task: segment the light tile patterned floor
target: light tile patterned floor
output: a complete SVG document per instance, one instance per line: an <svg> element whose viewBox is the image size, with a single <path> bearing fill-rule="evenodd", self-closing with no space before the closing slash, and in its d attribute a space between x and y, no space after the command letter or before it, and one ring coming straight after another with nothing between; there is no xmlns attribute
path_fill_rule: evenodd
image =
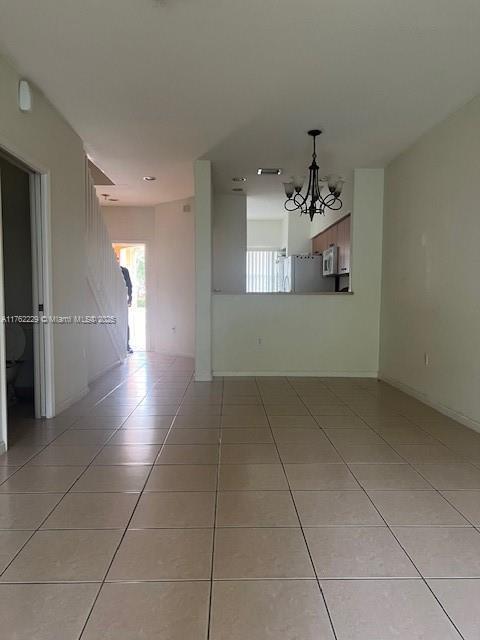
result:
<svg viewBox="0 0 480 640"><path fill-rule="evenodd" d="M16 414L9 453L0 457L0 618L2 640L330 640L478 640L480 624L480 435L387 385L370 379L314 378L229 378L207 383L193 383L191 360L139 353L94 384L88 396L52 421L33 421Z"/></svg>

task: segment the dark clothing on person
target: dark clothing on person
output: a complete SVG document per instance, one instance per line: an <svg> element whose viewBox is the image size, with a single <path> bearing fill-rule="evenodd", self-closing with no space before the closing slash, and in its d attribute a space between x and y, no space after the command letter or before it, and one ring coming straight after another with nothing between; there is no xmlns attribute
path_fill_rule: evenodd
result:
<svg viewBox="0 0 480 640"><path fill-rule="evenodd" d="M120 266L127 290L128 301L128 305L131 305L132 301L132 295L133 291L132 282L130 276L129 271L126 267ZM130 333L128 323L127 326L127 353L133 353L129 343Z"/></svg>
<svg viewBox="0 0 480 640"><path fill-rule="evenodd" d="M130 276L129 271L126 267L120 266L124 278L127 289L128 299L129 306L132 302L132 291L133 293L132 282Z"/></svg>

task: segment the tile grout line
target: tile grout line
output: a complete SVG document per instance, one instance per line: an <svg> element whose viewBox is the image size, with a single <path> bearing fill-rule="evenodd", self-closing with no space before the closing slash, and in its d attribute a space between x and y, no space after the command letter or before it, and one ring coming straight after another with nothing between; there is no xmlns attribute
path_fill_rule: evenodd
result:
<svg viewBox="0 0 480 640"><path fill-rule="evenodd" d="M355 409L349 406L347 402L345 404L353 413L357 417L364 421L368 428L374 432L379 438L401 458L406 462L402 463L410 468L429 484L431 489L419 489L415 491L432 491L436 493L444 500L467 522L473 527L477 526L469 520L464 514L444 496L441 493L422 473L415 468L413 464L408 461L403 455L396 450L394 446L384 439L383 434L376 431L368 422L368 417L364 419L363 417L356 413ZM361 463L347 462L343 457L329 436L324 430L326 436L349 469L351 473L355 476L355 478L367 495L372 503L373 505L373 501L370 497L367 490L363 488L363 487L355 475L355 472L350 467L351 464L359 464ZM457 526L461 529L462 525L398 525L401 526L436 526L440 527ZM410 491L408 490L403 490L399 489L398 491ZM463 525L463 527L467 528L467 525ZM369 491L375 491L373 488ZM331 391L336 395L335 391ZM413 422L412 426L416 426ZM315 418L312 413L312 417ZM381 489L376 491L382 491ZM389 491L388 489L383 491ZM341 399L338 395L339 399ZM444 447L443 443L441 443Z"/></svg>
<svg viewBox="0 0 480 640"><path fill-rule="evenodd" d="M98 590L77 640L81 640L82 636L83 636L96 604L99 598L107 579L108 574L111 568L123 541L129 529L129 526L133 518L141 498L144 494L145 488L155 467L155 463L160 456L165 446L165 443L173 427L174 422L174 418L169 428L164 441L152 465L150 465L150 469L139 493L131 514L128 520L118 543L109 562ZM183 400L188 388L190 382L181 398ZM180 402L175 417L177 417L181 402ZM190 376L190 381L191 383L192 376Z"/></svg>
<svg viewBox="0 0 480 640"><path fill-rule="evenodd" d="M36 466L40 469L44 466L62 466L69 467L74 466L85 467L81 474L70 484L65 492L41 492L35 495L61 495L60 499L40 522L37 528L27 531L32 531L32 533L21 547L15 554L0 573L0 580L23 550L36 534L42 531L42 527L49 518L69 493L74 486L92 465L94 461L105 447L107 443L115 434L117 430L116 429L107 440L100 448L88 465L31 465ZM42 448L22 465L10 476L1 483L0 486L12 478L20 471L27 466L36 456L40 454L65 433L73 428L76 418L73 423ZM0 495L28 495L30 492L22 492L20 493L6 493Z"/></svg>
<svg viewBox="0 0 480 640"><path fill-rule="evenodd" d="M299 525L310 562L315 578L316 583L322 599L332 632L334 640L338 640L337 634L333 623L333 619L328 606L325 595L318 576L316 568L307 540L302 521L301 521L293 494L288 476L286 472L285 465L280 453L276 439L271 424L269 415L266 410L263 394L256 378L255 379L255 383L261 399L261 405L265 414L273 440L274 444L287 484L291 500L295 510ZM286 378L288 384L293 387Z"/></svg>
<svg viewBox="0 0 480 640"><path fill-rule="evenodd" d="M394 538L399 546L408 558L417 572L419 577L440 607L449 621L462 639L465 640L464 636L460 632L460 631L447 612L440 601L435 594L428 583L426 578L422 574L415 563L402 544L371 498L365 488L359 483L363 492L379 516L385 524L386 527ZM348 464L344 459L340 452L336 447L327 434L325 434L333 447L344 461L348 468ZM361 418L355 411L353 408L346 404L355 415ZM388 580L396 580L396 578L385 577L379 579ZM407 460L406 462L410 467L411 465ZM419 578L412 577L414 580Z"/></svg>
<svg viewBox="0 0 480 640"><path fill-rule="evenodd" d="M32 539L36 533L42 532L42 527L70 491L71 489L87 470L92 465L93 461L106 445L105 443L91 461L85 468L78 478L73 481L65 492L42 492L37 495L58 495L63 494L59 501L55 504L42 521L41 521L36 529L26 531L31 531L31 534L0 573L0 580L6 572L27 545ZM50 442L42 448L22 465L8 478L4 482L0 483L2 485L17 473L29 464L29 462L42 452L62 435L71 429L78 418L75 418L72 424L59 434ZM28 494L30 492L22 492L20 495ZM114 432L110 437L112 437L116 433L116 429ZM64 465L67 466L78 466L76 465ZM38 465L40 469L43 465ZM54 465L45 465L46 466L56 466ZM3 495L12 495L7 493ZM77 465L81 466L85 465Z"/></svg>
<svg viewBox="0 0 480 640"><path fill-rule="evenodd" d="M106 399L127 383L129 378L146 367L147 362L143 360L143 363L138 366L133 372L129 372L125 379L120 382L112 389L103 396L96 402L94 403L93 408L99 405ZM147 394L147 393L142 396L143 400Z"/></svg>
<svg viewBox="0 0 480 640"><path fill-rule="evenodd" d="M412 426L419 429L424 433L432 438L442 446L452 452L456 455L461 455L465 463L468 463L477 468L480 466L475 462L464 457L463 454L460 454L448 445L443 442L438 436L434 435L427 431L425 427L414 421L422 418L420 416L418 417L407 414L397 410L400 417L407 421ZM364 390L372 396L372 398L378 399L380 397L375 394L365 387L358 385L358 387ZM364 422L371 428L372 428L368 422L368 418L369 417L365 418L357 414L363 422ZM423 403L412 396L404 392L399 392L411 398L423 405ZM388 383L384 383L377 379L377 384L385 384L389 387ZM447 417L449 420L454 420L443 414L442 415L443 417ZM469 428L473 433L479 433L474 430ZM335 392L333 389L332 392L341 399ZM355 413L354 409L351 410ZM373 430L378 433L374 428ZM389 445L393 448L393 445ZM434 408L428 407L432 409Z"/></svg>
<svg viewBox="0 0 480 640"><path fill-rule="evenodd" d="M214 573L215 559L215 550L217 526L217 521L218 503L220 478L221 460L222 438L222 422L224 402L224 379L222 376L222 399L219 425L218 442L217 465L215 496L212 541L212 551L210 577L210 588L208 608L207 619L207 632L206 639L210 640L211 634L211 628L213 609L212 611L213 603Z"/></svg>
<svg viewBox="0 0 480 640"><path fill-rule="evenodd" d="M416 526L439 527L437 528L448 527L468 528L472 527L475 528L479 527L466 516L446 497L441 492L441 490L436 488L414 465L400 453L396 450L394 446L384 439L383 434L376 431L368 422L368 417L364 418L355 412L355 409L351 407L346 403L350 410L358 417L365 422L369 429L371 429L376 435L382 439L385 444L394 450L396 454L400 456L405 462L405 464L421 477L432 488L428 489L419 489L415 491L432 491L436 493L456 511L470 526L464 525L396 525L399 526ZM400 414L400 416L412 424L413 427L418 428L438 442L443 446L457 455L455 451L451 449L434 436L425 431L418 425L417 425L407 417ZM354 472L350 467L351 464L355 464L354 462L346 463L351 473L356 477ZM333 442L326 432L326 435L328 438L334 447ZM430 463L433 464L443 464L441 463ZM366 489L368 496L373 503ZM343 458L338 450L337 450L340 456ZM356 478L360 485L362 486L358 479ZM468 462L465 458L465 463L469 463ZM331 391L336 395L335 391ZM369 491L376 491L372 489Z"/></svg>
<svg viewBox="0 0 480 640"><path fill-rule="evenodd" d="M128 525L131 521L141 496L145 494L145 488L148 480L152 472L155 467L155 462L158 458L164 447L167 442L167 439L172 430L175 416L174 416L171 423L164 440L162 444L159 452L153 464L151 465L138 465L141 466L150 466L150 470L146 480L144 483L143 487L139 493L138 499L134 508L131 515L130 519L125 528L124 533L115 552L111 562L108 567L104 578L100 586L96 596L90 612L81 633L83 634L88 621L90 618L96 602L103 587L104 583L117 582L131 582L135 583L140 582L168 582L168 580L157 580L141 581L143 580L135 581L108 581L106 577L117 552L122 541L128 530ZM219 430L220 434L220 443L217 460L217 476L216 483L215 502L214 529L213 533L212 560L212 565L210 581L210 603L209 607L208 630L208 634L210 634L210 620L212 600L213 584L214 583L213 576L214 545L215 541L215 536L217 527L216 524L217 502L218 502L219 486L220 461L221 449L221 440L222 427L220 422ZM70 486L65 493L62 498L53 508L35 531L32 532L32 534L25 543L20 550L15 556L15 559L21 551L25 546L30 541L32 536L37 532L61 502L66 495L70 493L71 489L76 483L91 466L93 466L93 462L103 449L107 446L110 441L121 428L122 427L117 427L116 429L112 429L113 432L97 453L92 460L86 467L82 473ZM5 479L4 483L10 478L14 476L18 471L29 464L30 461L37 455L56 440L58 438L66 432L72 429L74 422L57 436L49 443L17 469L9 478ZM385 521L379 512L380 516L385 523L386 527L389 529L399 545L410 560L415 568L417 568L410 557L400 543L393 532L390 527ZM419 573L420 577L427 585L432 594L439 604L449 620L453 623L450 619L448 615L441 604L438 600L426 581L426 579ZM269 425L270 432L273 437L273 442L276 448L278 454L278 448L277 444L270 421L268 414L267 413L267 418ZM366 494L376 511L378 512L378 510L371 499L366 490L360 485L361 490ZM223 414L224 398L224 394L223 390L225 385L222 378L222 412ZM342 404L349 406L348 401L346 402L335 393L335 391L331 392L338 397L342 402ZM293 495L287 476L287 482L294 505L296 510L295 502L293 499ZM412 464L407 461L406 460L406 464L414 469L422 478L424 476L414 468ZM319 581L316 571L315 566L310 556L312 564L316 576L317 584ZM366 423L366 426L374 431L375 431L364 419L360 417L361 421ZM390 578L376 578L379 580L390 580L401 579L399 578ZM62 581L49 581L45 583L48 584L53 583L58 584L62 584ZM187 386L187 388L182 396L182 399L184 398L191 383L191 379L190 382ZM294 390L300 398L301 403L306 406L305 403L298 393L294 387ZM280 456L279 456L285 476L286 476L284 464ZM98 584L98 581L81 581L82 583L85 582L94 584ZM136 492L106 492L104 493L138 493ZM176 414L177 416L181 405L182 400L178 400L180 404L177 410ZM263 396L260 394L264 411L265 411L265 405L263 401ZM422 426L412 423L416 427L423 431ZM82 465L58 465L67 467L76 466L84 466ZM324 434L327 435L327 439L331 442L332 446L336 449L335 445L331 441L326 433ZM102 465L103 466L129 466L127 465ZM436 491L442 495L439 490L432 486L432 489ZM461 579L460 577L454 578L450 578L446 577L442 579ZM328 613L330 618L330 616L326 602L324 597L325 605ZM299 518L300 523L300 527L303 534L303 527ZM139 400L136 406L137 407L141 404L142 400ZM85 491L87 492L78 492L81 493L99 493L95 492ZM21 583L13 583L16 584L31 584L27 582L23 582ZM388 443L385 443L394 450L395 450L393 446ZM379 437L386 442L382 436L376 432ZM350 469L349 463L343 463ZM310 551L307 543L307 548L309 555L310 555ZM352 579L359 580L364 578L349 578ZM314 420L318 425L318 422L313 415ZM448 449L450 448L442 443L440 443ZM38 468L41 469L43 465L38 465ZM258 390L258 385L257 380L255 383ZM41 492L44 493L57 493L55 492ZM339 578L330 578L330 580L337 579L341 579ZM332 628L334 632L333 625L332 620L331 622ZM122 384L126 383L129 380L125 380ZM443 495L442 498L449 502ZM363 388L359 384L359 388L363 390ZM373 398L377 397L373 394L371 394ZM144 400L146 396L145 395L141 397ZM408 421L410 421L408 417L404 418ZM310 411L307 406L308 412L312 415ZM431 436L429 433L429 435L436 440L435 436ZM427 479L426 481L430 486L430 483ZM152 529L156 529L159 527L152 527ZM55 465L45 465L48 466L57 466ZM349 407L353 412L354 413L356 412ZM199 582L203 582L203 580L198 580ZM132 413L136 410L133 408ZM141 369L141 367L136 370L137 371ZM325 578L325 580L329 580L329 578ZM321 585L319 584L320 589L321 591ZM355 477L355 474L350 470L353 474ZM475 530L478 528L474 526ZM96 404L100 404L100 401ZM305 543L306 541L305 537L304 535ZM24 493L29 493L27 492L21 492ZM430 526L428 525L422 525L425 526ZM109 393L108 395L104 397L108 397ZM476 579L472 577L471 579ZM39 584L35 582L34 584ZM41 584L46 584L42 582ZM289 384L291 384L289 380ZM101 465L97 465L100 467ZM8 566L10 566L10 562ZM455 628L457 627L453 625ZM298 511L297 516L298 518Z"/></svg>

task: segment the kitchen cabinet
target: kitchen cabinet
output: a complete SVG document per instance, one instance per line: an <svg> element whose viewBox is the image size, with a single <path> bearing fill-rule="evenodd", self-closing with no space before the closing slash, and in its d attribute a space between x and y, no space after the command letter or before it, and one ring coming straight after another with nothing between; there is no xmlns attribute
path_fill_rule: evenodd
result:
<svg viewBox="0 0 480 640"><path fill-rule="evenodd" d="M312 252L315 253L323 253L325 246L324 238L323 238L322 234L315 236L312 240Z"/></svg>
<svg viewBox="0 0 480 640"><path fill-rule="evenodd" d="M314 252L322 253L332 244L336 244L336 230L334 229L335 225L324 231L313 238L312 247Z"/></svg>
<svg viewBox="0 0 480 640"><path fill-rule="evenodd" d="M350 274L351 221L351 215L348 214L313 238L312 243L312 251L318 253L323 253L329 246L334 245L338 247L338 274Z"/></svg>
<svg viewBox="0 0 480 640"><path fill-rule="evenodd" d="M350 259L351 247L350 230L351 216L349 215L341 220L336 226L337 228L338 263L338 273L341 275L350 273Z"/></svg>

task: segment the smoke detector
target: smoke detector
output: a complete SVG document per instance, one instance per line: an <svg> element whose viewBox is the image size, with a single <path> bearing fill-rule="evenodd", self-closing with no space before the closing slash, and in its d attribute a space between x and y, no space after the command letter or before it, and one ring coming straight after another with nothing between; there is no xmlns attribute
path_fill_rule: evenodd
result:
<svg viewBox="0 0 480 640"><path fill-rule="evenodd" d="M32 94L30 86L27 80L23 79L19 81L18 90L18 101L19 109L23 112L30 112L32 109Z"/></svg>

